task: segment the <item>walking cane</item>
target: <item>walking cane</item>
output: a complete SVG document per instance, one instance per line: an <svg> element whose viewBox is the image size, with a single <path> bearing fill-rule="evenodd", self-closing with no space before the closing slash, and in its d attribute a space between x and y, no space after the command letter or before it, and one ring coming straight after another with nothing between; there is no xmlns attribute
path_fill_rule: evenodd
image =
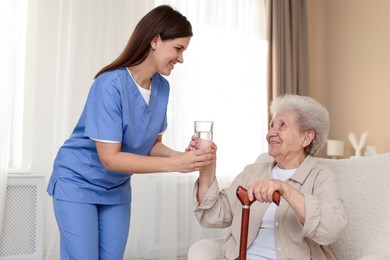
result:
<svg viewBox="0 0 390 260"><path fill-rule="evenodd" d="M249 223L250 205L256 200L250 201L249 200L247 190L241 186L240 185L237 189L236 194L242 205L242 210L241 231L240 241L239 256L239 260L246 260L248 231ZM273 195L273 202L277 205L279 206L280 200L280 194L277 190Z"/></svg>

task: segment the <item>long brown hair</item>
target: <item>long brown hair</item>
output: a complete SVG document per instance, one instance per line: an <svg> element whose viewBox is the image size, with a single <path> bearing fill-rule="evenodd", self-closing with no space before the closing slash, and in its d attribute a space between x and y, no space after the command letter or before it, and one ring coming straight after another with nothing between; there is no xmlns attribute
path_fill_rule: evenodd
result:
<svg viewBox="0 0 390 260"><path fill-rule="evenodd" d="M192 26L185 16L171 7L167 5L160 5L149 12L141 19L135 28L124 50L117 59L110 64L101 69L96 75L95 78L104 72L116 69L122 67L127 67L137 65L143 62L146 58L150 50L150 43L158 34L162 40L166 40L183 37L190 37L193 35L192 30Z"/></svg>

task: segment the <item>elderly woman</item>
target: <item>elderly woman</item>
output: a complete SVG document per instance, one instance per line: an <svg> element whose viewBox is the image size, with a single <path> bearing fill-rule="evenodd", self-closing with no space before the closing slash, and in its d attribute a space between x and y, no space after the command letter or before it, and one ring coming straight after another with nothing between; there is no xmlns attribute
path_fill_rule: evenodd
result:
<svg viewBox="0 0 390 260"><path fill-rule="evenodd" d="M205 227L221 228L230 227L230 231L224 242L219 259L236 259L239 254L241 220L242 206L236 195L237 186L242 186L247 188L250 201L257 200L258 202L252 204L249 225L247 259L337 259L331 245L338 239L346 223L342 199L338 190L337 177L331 170L317 162L313 157L316 153L326 142L329 129L329 116L327 110L315 100L309 97L294 95L285 95L274 100L270 107L272 119L267 137L269 155L273 157L274 161L265 163L257 163L249 165L239 174L228 188L220 191L215 174L216 169L215 163L202 170L196 183L194 192L196 203L195 214L200 224ZM274 191L279 191L281 198L280 207L271 202Z"/></svg>

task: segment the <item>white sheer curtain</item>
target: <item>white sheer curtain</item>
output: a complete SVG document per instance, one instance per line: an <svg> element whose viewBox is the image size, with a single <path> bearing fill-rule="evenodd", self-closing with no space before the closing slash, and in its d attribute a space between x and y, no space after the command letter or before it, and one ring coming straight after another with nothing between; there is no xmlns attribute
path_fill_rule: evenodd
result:
<svg viewBox="0 0 390 260"><path fill-rule="evenodd" d="M226 185L248 164L254 161L259 153L266 151L265 134L267 130L266 71L266 44L262 37L264 29L263 1L242 1L236 0L206 1L167 0L155 1L156 5L169 4L183 13L192 22L194 34L188 49L184 54L184 64L178 65L168 78L171 84L171 95L169 107L168 129L164 135L163 141L175 149L182 150L187 146L193 131L193 120L213 120L215 124L214 140L218 146L218 178L222 187ZM190 245L199 239L212 236L223 236L226 231L201 228L193 216L192 192L197 173L187 175L173 174L138 176L133 177L134 196L131 231L128 243L127 260L139 255L147 259L175 259L179 256L185 256Z"/></svg>
<svg viewBox="0 0 390 260"><path fill-rule="evenodd" d="M185 63L176 67L169 79L171 86L168 120L169 125L163 139L165 143L177 150L184 150L193 134L193 120L206 119L215 121L215 141L218 146L218 177L223 187L249 163L253 162L259 153L265 151L265 133L267 126L265 63L266 45L261 38L262 26L262 1L256 0L241 1L237 0L205 1L158 1L118 0L114 1L76 0L31 0L28 48L28 85L33 91L34 106L33 139L33 171L50 175L54 157L59 147L71 132L80 114L95 73L115 58L121 52L138 20L156 5L167 2L186 15L193 25L194 36L184 57ZM204 237L221 236L227 231L201 228L193 216L192 191L197 174L163 173L165 174L134 175L132 180L133 194L131 229L124 259L177 259L180 255L185 259L188 248L192 243ZM45 221L45 260L59 260L59 244L58 233L50 200L47 195Z"/></svg>
<svg viewBox="0 0 390 260"><path fill-rule="evenodd" d="M16 161L9 162L12 158L10 151L10 144L18 145L12 142L11 137L11 129L15 131L20 128L19 125L15 125L18 121L12 120L12 114L19 117L23 107L15 110L15 104L22 103L23 93L19 92L23 90L24 76L24 68L26 37L26 26L27 0L4 0L0 2L0 77L1 81L0 106L0 120L1 124L0 131L0 234L2 224L5 202L7 182L7 177L10 163L14 166L18 166Z"/></svg>

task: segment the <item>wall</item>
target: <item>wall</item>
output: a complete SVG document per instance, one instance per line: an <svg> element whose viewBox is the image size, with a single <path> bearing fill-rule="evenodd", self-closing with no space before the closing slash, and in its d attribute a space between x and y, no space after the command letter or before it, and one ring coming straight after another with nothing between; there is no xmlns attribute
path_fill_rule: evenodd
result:
<svg viewBox="0 0 390 260"><path fill-rule="evenodd" d="M330 139L339 139L345 141L345 158L354 154L354 150L348 140L348 133L353 131L359 136L363 132L368 130L367 145L376 145L378 153L390 152L390 116L386 113L390 112L390 44L390 35L389 31L390 19L388 12L390 8L390 1L384 0L375 0L371 1L361 0L308 0L309 39L310 95L318 100L328 108L331 119Z"/></svg>

